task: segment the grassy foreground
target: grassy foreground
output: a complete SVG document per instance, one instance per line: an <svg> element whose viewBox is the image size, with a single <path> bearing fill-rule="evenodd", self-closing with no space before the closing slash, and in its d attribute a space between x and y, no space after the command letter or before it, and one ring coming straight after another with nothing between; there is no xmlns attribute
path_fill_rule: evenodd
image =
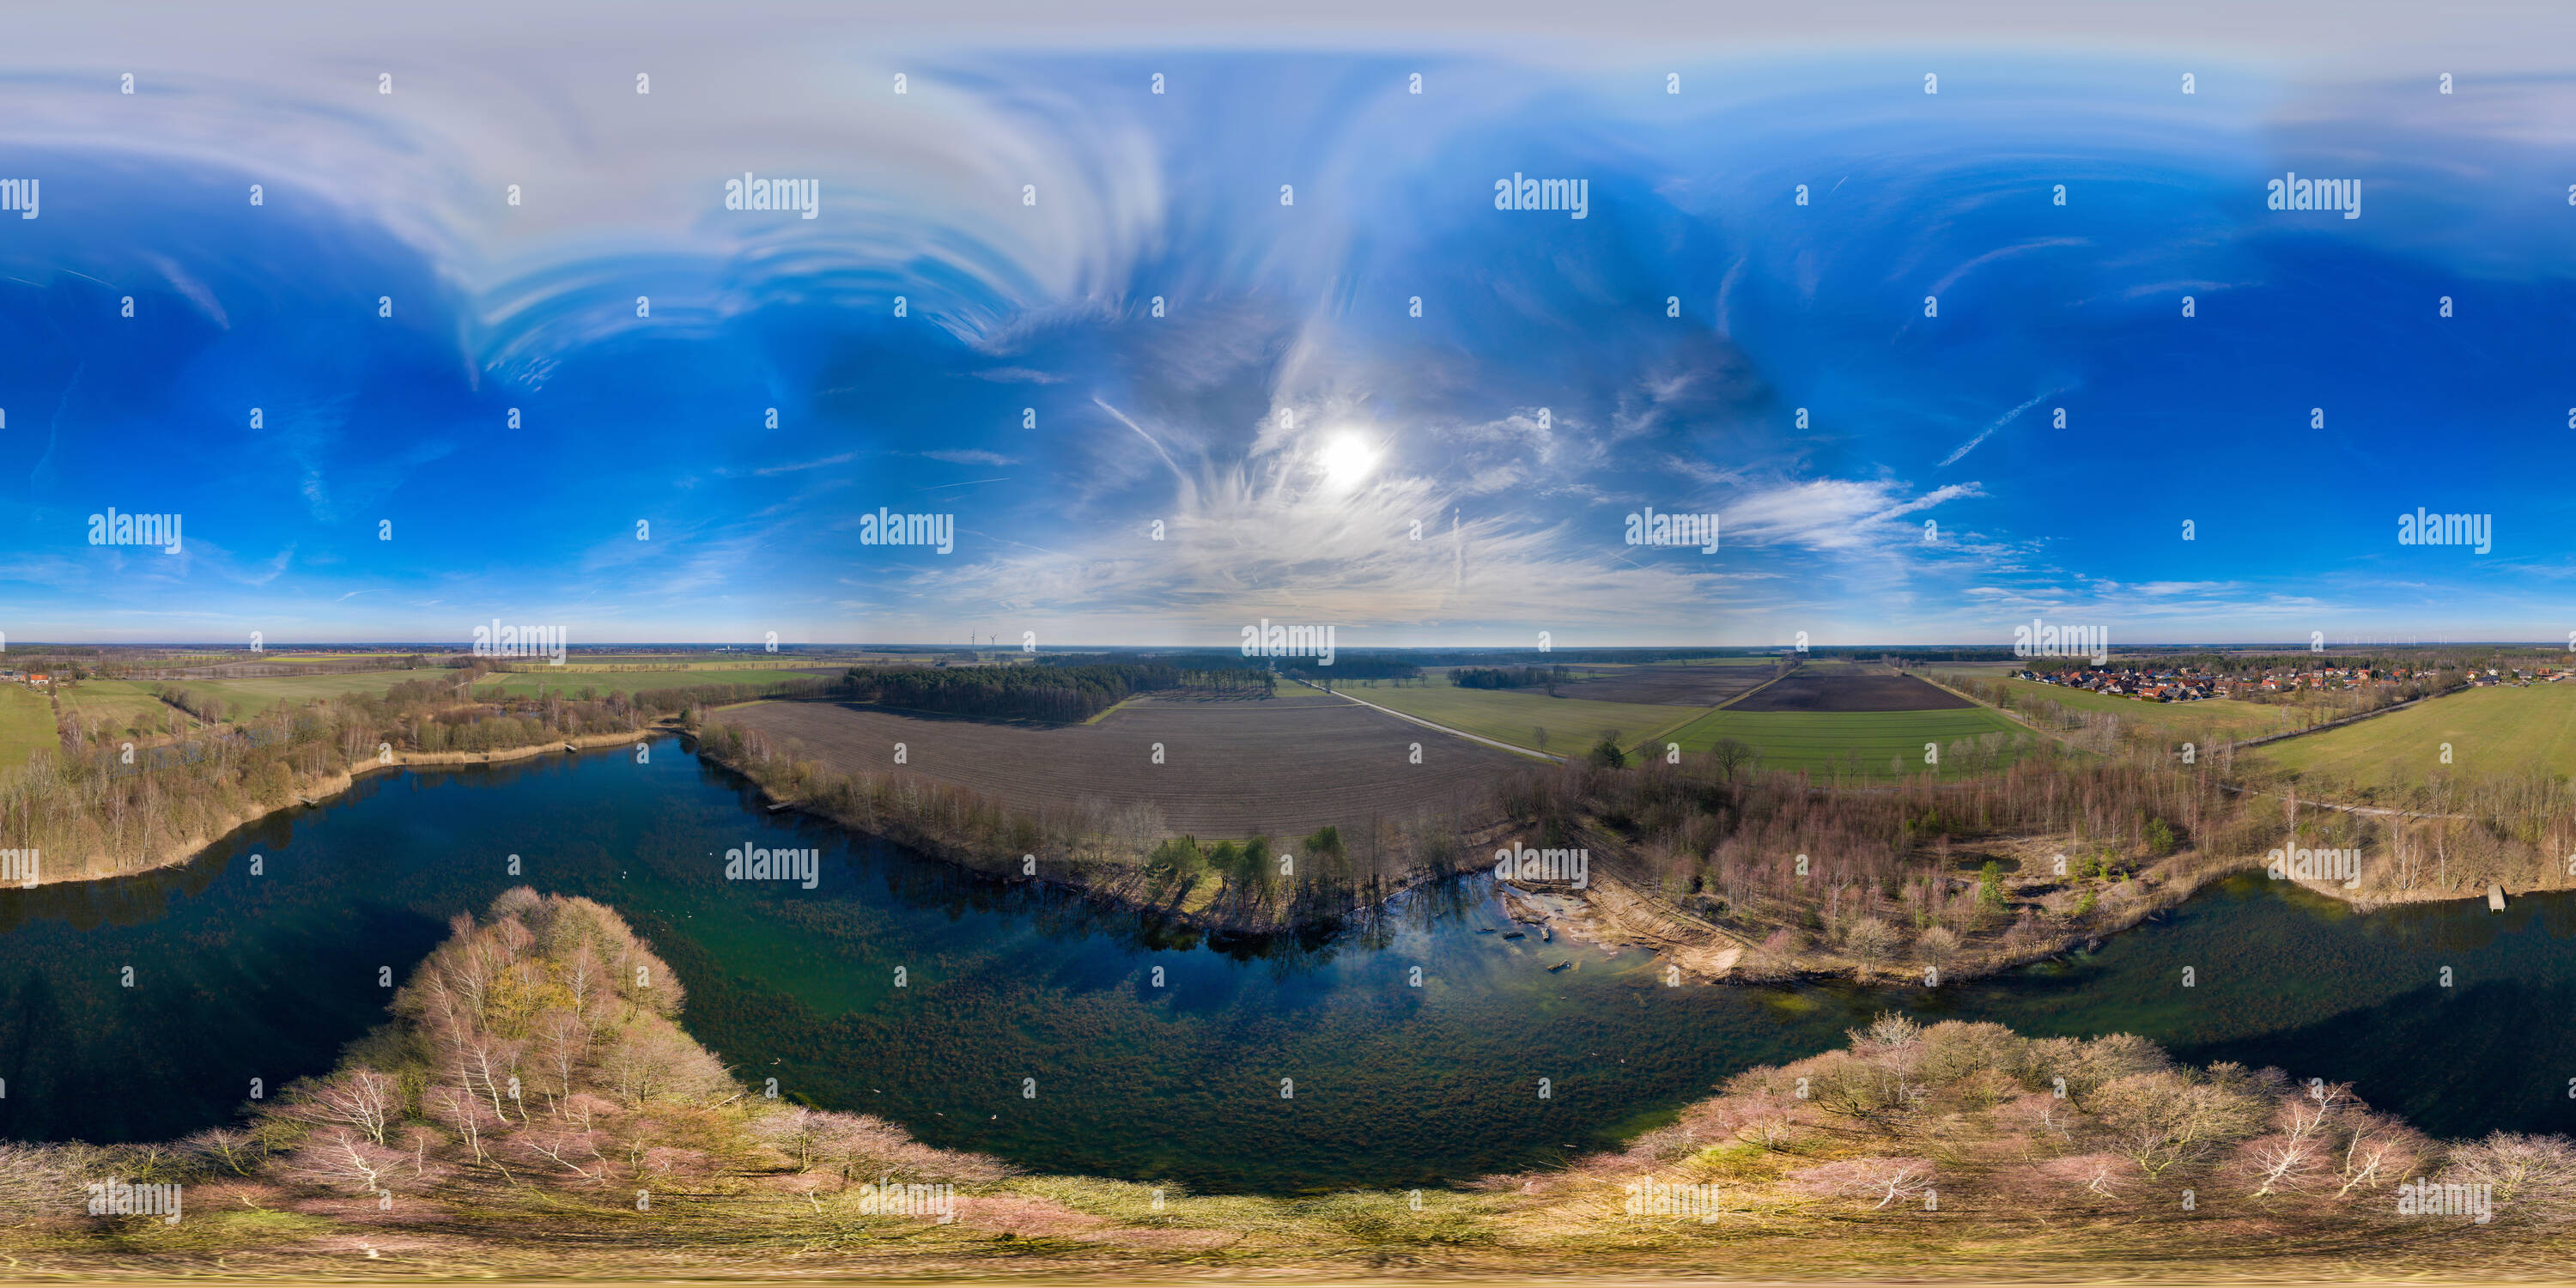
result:
<svg viewBox="0 0 2576 1288"><path fill-rule="evenodd" d="M2027 1040L1998 1026L1882 1018L1841 1050L1743 1074L1626 1147L1547 1172L1465 1179L1454 1188L1280 1197L1192 1195L1169 1183L1023 1175L997 1158L925 1147L883 1119L801 1107L760 1080L744 1083L680 1030L681 984L611 909L516 888L455 931L395 996L392 1023L354 1044L340 1068L249 1107L243 1123L163 1145L0 1145L0 1250L17 1280L127 1274L326 1277L1144 1276L1429 1274L1472 1277L1707 1273L1808 1277L2100 1276L2192 1265L2196 1278L2330 1271L2357 1257L2377 1272L2502 1273L2563 1263L2576 1193L2576 1149L2560 1138L2501 1137L2445 1146L2360 1103L2347 1088L2231 1066L2183 1067L2137 1037ZM179 1185L179 1216L91 1214L89 1184ZM2437 1215L2417 1212L2417 1179L2443 1187Z"/></svg>

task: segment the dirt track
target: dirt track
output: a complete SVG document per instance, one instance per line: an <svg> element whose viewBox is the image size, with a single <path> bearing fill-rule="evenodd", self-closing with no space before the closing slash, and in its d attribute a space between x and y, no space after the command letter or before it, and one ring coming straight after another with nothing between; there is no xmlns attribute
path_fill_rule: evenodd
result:
<svg viewBox="0 0 2576 1288"><path fill-rule="evenodd" d="M1454 812L1471 825L1493 820L1489 786L1504 774L1531 767L1526 760L1415 726L1357 705L1329 699L1311 702L1133 702L1092 725L1029 727L900 714L862 705L771 701L725 711L722 718L786 741L793 752L842 772L900 770L974 789L1018 805L1067 805L1089 796L1116 806L1145 802L1160 809L1171 831L1210 840L1301 837L1329 823L1351 836L1366 835L1374 817L1406 818L1427 807ZM906 744L907 764L892 763L896 742ZM1409 764L1410 746L1419 742L1423 764ZM1156 742L1164 748L1164 764L1151 761Z"/></svg>

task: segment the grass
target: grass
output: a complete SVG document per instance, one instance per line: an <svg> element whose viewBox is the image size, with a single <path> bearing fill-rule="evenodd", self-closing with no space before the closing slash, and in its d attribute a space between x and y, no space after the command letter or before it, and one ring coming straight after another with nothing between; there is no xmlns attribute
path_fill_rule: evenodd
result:
<svg viewBox="0 0 2576 1288"><path fill-rule="evenodd" d="M392 685L411 680L434 678L442 672L424 669L229 679L185 679L166 682L171 686L218 697L223 701L227 719L245 719L281 703L300 706L316 699L362 692L381 697Z"/></svg>
<svg viewBox="0 0 2576 1288"><path fill-rule="evenodd" d="M45 695L14 683L0 684L0 770L13 769L24 764L35 750L56 746L57 736L52 707Z"/></svg>
<svg viewBox="0 0 2576 1288"><path fill-rule="evenodd" d="M158 733L173 727L182 731L197 727L200 722L153 696L151 682L91 679L63 688L56 696L68 713L90 720L105 720L108 733L139 736Z"/></svg>
<svg viewBox="0 0 2576 1288"><path fill-rule="evenodd" d="M2498 686L2430 699L2404 710L2240 753L2238 765L2287 771L2305 782L2409 788L2424 784L2442 770L2466 779L2532 770L2560 776L2576 774L2576 685L2552 684L2527 687ZM2451 748L2452 764L2444 767L2440 757L2445 743Z"/></svg>
<svg viewBox="0 0 2576 1288"><path fill-rule="evenodd" d="M1454 688L1443 674L1422 687L1384 685L1374 688L1337 684L1336 690L1381 706L1512 745L1563 755L1579 755L1615 730L1624 748L1659 742L1707 708L1549 697L1542 689L1490 690Z"/></svg>
<svg viewBox="0 0 2576 1288"><path fill-rule="evenodd" d="M2153 703L2017 679L2003 680L2018 709L2029 715L2035 713L2022 702L2053 702L2069 710L2115 715L2130 727L2154 731L2160 736L2209 744L2235 741L2292 731L2297 717L2291 708L2222 698L2176 703Z"/></svg>
<svg viewBox="0 0 2576 1288"><path fill-rule="evenodd" d="M1678 742L1686 752L1705 750L1722 738L1734 738L1758 750L1757 768L1829 773L1839 769L1860 777L1882 779L1924 771L1924 743L1938 743L1947 771L1958 759L1954 743L1991 738L2002 764L2024 755L2035 735L1982 706L1941 710L1898 712L1747 712L1728 709L1708 711L1666 741Z"/></svg>

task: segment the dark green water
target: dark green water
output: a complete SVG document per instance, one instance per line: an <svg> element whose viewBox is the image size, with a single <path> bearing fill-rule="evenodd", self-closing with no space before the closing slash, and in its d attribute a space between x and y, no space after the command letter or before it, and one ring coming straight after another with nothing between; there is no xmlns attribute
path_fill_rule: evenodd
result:
<svg viewBox="0 0 2576 1288"><path fill-rule="evenodd" d="M755 804L740 781L662 740L646 765L614 750L467 770L402 772L230 838L188 867L115 882L0 891L0 1136L99 1140L163 1138L230 1120L257 1076L273 1089L332 1064L343 1044L384 1019L380 966L398 980L445 934L445 920L518 883L612 903L670 960L690 992L684 1023L750 1082L776 1076L788 1096L893 1117L937 1145L989 1150L1030 1168L1179 1182L1204 1191L1433 1184L1534 1164L1615 1141L1747 1066L1813 1054L1880 1009L2003 1021L2031 1034L2144 1033L2194 1060L2233 1059L2344 1081L2437 1134L2574 1129L2575 902L2531 897L2500 917L2468 903L2353 916L2329 901L2240 881L2076 960L1945 990L1664 988L1648 957L1475 934L1505 924L1481 877L1405 900L1378 923L1326 943L1212 944L1058 892L989 883ZM821 848L819 888L725 882L722 853L744 843Z"/></svg>

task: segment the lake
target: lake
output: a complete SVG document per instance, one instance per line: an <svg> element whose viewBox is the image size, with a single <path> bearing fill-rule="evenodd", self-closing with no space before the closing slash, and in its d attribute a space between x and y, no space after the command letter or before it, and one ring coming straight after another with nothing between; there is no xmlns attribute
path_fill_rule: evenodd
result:
<svg viewBox="0 0 2576 1288"><path fill-rule="evenodd" d="M2576 899L2528 896L2500 916L2471 901L2356 914L2326 898L2239 877L2088 954L1943 989L1667 987L1646 953L1511 940L1488 877L1468 877L1404 897L1368 924L1324 940L1216 941L1055 889L990 882L789 812L767 814L745 782L663 737L642 764L626 749L372 776L341 797L245 828L184 868L0 895L0 1136L38 1139L155 1140L231 1121L250 1093L330 1068L344 1044L384 1021L392 989L464 913L516 883L610 903L650 940L689 989L683 1024L756 1088L774 1076L784 1097L893 1118L933 1145L990 1151L1033 1171L1088 1173L1237 1193L1434 1185L1548 1163L1654 1124L1738 1069L1811 1055L1881 1010L2003 1022L2032 1035L2140 1032L2194 1061L2229 1059L2342 1082L2436 1135L2575 1130ZM724 850L744 845L819 848L818 888L724 880Z"/></svg>

